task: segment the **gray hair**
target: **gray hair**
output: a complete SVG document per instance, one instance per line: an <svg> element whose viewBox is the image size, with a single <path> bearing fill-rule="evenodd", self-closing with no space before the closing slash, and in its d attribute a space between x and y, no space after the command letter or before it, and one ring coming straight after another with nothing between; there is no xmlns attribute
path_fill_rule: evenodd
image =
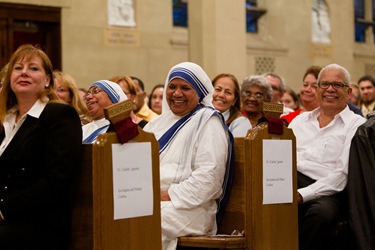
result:
<svg viewBox="0 0 375 250"><path fill-rule="evenodd" d="M350 75L348 71L348 70L341 66L337 64L330 64L322 68L318 76L317 81L319 84L322 75L325 71L330 70L335 70L343 73L344 75L344 81L343 83L349 86L350 84Z"/></svg>
<svg viewBox="0 0 375 250"><path fill-rule="evenodd" d="M269 102L271 101L272 97L272 90L271 86L265 77L261 75L253 75L246 77L243 81L243 82L241 86L241 92L246 90L248 87L255 86L259 87L262 91L264 95L264 101Z"/></svg>
<svg viewBox="0 0 375 250"><path fill-rule="evenodd" d="M278 89L282 92L285 92L286 90L286 83L284 78L277 74L269 72L263 74L261 75L265 77L269 76L275 78L279 80L281 84L280 85L280 89Z"/></svg>

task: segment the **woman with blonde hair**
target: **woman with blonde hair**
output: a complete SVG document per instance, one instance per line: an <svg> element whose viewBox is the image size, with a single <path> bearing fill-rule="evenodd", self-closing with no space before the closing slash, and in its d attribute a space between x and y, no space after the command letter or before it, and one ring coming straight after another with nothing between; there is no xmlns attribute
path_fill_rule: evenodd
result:
<svg viewBox="0 0 375 250"><path fill-rule="evenodd" d="M53 73L55 84L55 89L56 93L60 100L68 104L72 105L80 116L82 125L89 123L91 120L89 113L85 104L83 100L80 96L78 88L73 77L66 73L56 70Z"/></svg>
<svg viewBox="0 0 375 250"><path fill-rule="evenodd" d="M4 78L3 88L0 93L0 186L5 188L0 189L0 245L2 249L66 249L69 243L72 200L74 199L74 181L79 167L82 136L82 130L78 114L72 106L61 103L54 91L53 66L46 53L37 47L27 44L18 48L10 58L9 65Z"/></svg>

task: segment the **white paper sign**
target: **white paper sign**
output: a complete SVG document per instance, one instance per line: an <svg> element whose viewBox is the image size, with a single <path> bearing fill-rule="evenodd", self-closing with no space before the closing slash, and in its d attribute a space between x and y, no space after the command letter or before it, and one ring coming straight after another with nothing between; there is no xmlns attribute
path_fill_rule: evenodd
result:
<svg viewBox="0 0 375 250"><path fill-rule="evenodd" d="M112 144L113 172L114 219L122 219L129 218L152 215L153 213L152 165L151 147L151 143L147 142L142 143Z"/></svg>
<svg viewBox="0 0 375 250"><path fill-rule="evenodd" d="M263 140L263 204L292 203L293 199L292 158L292 140Z"/></svg>

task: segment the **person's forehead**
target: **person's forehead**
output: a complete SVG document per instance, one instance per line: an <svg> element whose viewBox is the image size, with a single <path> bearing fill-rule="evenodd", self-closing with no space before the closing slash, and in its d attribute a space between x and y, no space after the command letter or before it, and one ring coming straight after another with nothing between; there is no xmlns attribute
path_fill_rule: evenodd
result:
<svg viewBox="0 0 375 250"><path fill-rule="evenodd" d="M139 80L133 79L133 81L139 91L143 90L142 89L138 81Z"/></svg>
<svg viewBox="0 0 375 250"><path fill-rule="evenodd" d="M268 81L271 85L281 85L281 81L276 77L269 75L266 77Z"/></svg>
<svg viewBox="0 0 375 250"><path fill-rule="evenodd" d="M325 81L329 80L334 81L343 81L345 77L343 72L342 72L338 70L332 69L328 69L330 70L327 70L322 73L320 81Z"/></svg>
<svg viewBox="0 0 375 250"><path fill-rule="evenodd" d="M55 87L58 88L68 88L67 84L58 80L55 80Z"/></svg>
<svg viewBox="0 0 375 250"><path fill-rule="evenodd" d="M307 74L304 80L304 82L311 83L309 82L313 83L316 83L317 81L316 77L312 74L308 74L308 76Z"/></svg>
<svg viewBox="0 0 375 250"><path fill-rule="evenodd" d="M129 89L128 88L128 83L126 81L122 80L118 82L119 85L123 88Z"/></svg>
<svg viewBox="0 0 375 250"><path fill-rule="evenodd" d="M188 82L181 78L173 78L169 83L168 85L173 84L188 85L190 85Z"/></svg>
<svg viewBox="0 0 375 250"><path fill-rule="evenodd" d="M261 86L253 85L248 86L245 90L245 91L249 91L255 93L259 92L261 93L263 92L263 88L259 87Z"/></svg>
<svg viewBox="0 0 375 250"><path fill-rule="evenodd" d="M291 95L289 93L285 92L283 95L282 99L293 99Z"/></svg>
<svg viewBox="0 0 375 250"><path fill-rule="evenodd" d="M15 63L35 63L40 64L42 63L42 59L38 56L33 54L29 55L25 55L21 57L18 58Z"/></svg>
<svg viewBox="0 0 375 250"><path fill-rule="evenodd" d="M367 80L363 80L365 81L361 81L358 85L361 87L369 86L373 86L371 81Z"/></svg>

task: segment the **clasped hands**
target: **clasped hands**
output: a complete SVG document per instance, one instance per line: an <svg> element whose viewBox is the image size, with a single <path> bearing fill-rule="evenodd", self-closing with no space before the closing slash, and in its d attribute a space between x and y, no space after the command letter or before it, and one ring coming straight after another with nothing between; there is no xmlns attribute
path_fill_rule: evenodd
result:
<svg viewBox="0 0 375 250"><path fill-rule="evenodd" d="M168 191L161 191L160 194L160 201L171 201L171 199L168 193Z"/></svg>

